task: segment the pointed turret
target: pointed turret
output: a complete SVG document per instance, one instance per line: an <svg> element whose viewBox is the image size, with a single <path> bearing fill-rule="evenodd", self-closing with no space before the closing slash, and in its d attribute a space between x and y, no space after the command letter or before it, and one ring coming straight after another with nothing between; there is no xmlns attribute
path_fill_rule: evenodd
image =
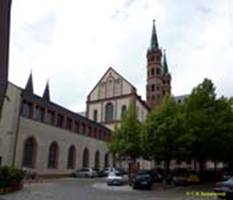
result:
<svg viewBox="0 0 233 200"><path fill-rule="evenodd" d="M168 68L168 66L166 56L166 52L164 49L163 60L163 66L162 64L163 68L163 73L164 75L169 73Z"/></svg>
<svg viewBox="0 0 233 200"><path fill-rule="evenodd" d="M31 72L28 79L25 89L26 92L33 94L34 90L33 89L33 83L32 72Z"/></svg>
<svg viewBox="0 0 233 200"><path fill-rule="evenodd" d="M47 80L46 86L44 91L43 96L42 98L47 101L50 101L50 92L49 87L49 83Z"/></svg>
<svg viewBox="0 0 233 200"><path fill-rule="evenodd" d="M155 24L155 20L153 20L152 34L151 39L150 46L148 51L151 52L156 52L154 51L158 50L159 46L158 41L156 30Z"/></svg>

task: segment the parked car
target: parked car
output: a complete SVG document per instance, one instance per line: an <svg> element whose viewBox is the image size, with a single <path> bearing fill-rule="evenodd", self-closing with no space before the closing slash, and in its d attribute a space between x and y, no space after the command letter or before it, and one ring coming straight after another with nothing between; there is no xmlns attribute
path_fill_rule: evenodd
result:
<svg viewBox="0 0 233 200"><path fill-rule="evenodd" d="M127 175L128 173L128 171L123 168L115 168L116 171L121 175Z"/></svg>
<svg viewBox="0 0 233 200"><path fill-rule="evenodd" d="M153 169L148 171L152 178L152 181L155 183L162 182L163 180L163 176L156 170Z"/></svg>
<svg viewBox="0 0 233 200"><path fill-rule="evenodd" d="M176 169L172 171L168 174L167 174L165 179L167 184L175 185L176 186L183 186L187 185L187 171L184 169Z"/></svg>
<svg viewBox="0 0 233 200"><path fill-rule="evenodd" d="M123 185L124 183L123 177L118 173L117 173L113 171L111 171L106 179L107 185Z"/></svg>
<svg viewBox="0 0 233 200"><path fill-rule="evenodd" d="M193 184L199 184L200 183L200 179L197 173L193 171L189 171L191 172L188 172L186 179L188 185Z"/></svg>
<svg viewBox="0 0 233 200"><path fill-rule="evenodd" d="M78 170L76 171L71 174L72 177L88 177L93 178L98 176L97 172L93 169L91 168L84 168L80 170Z"/></svg>
<svg viewBox="0 0 233 200"><path fill-rule="evenodd" d="M228 199L233 199L233 177L232 177L226 181L224 181L216 183L215 188L214 186L214 190L215 192L220 194L220 193L224 193L226 195L221 194L221 198L222 197L226 197Z"/></svg>
<svg viewBox="0 0 233 200"><path fill-rule="evenodd" d="M151 190L152 188L153 182L153 178L152 178L150 173L148 172L150 171L140 171L132 178L132 182L131 184L133 189L144 189Z"/></svg>
<svg viewBox="0 0 233 200"><path fill-rule="evenodd" d="M117 169L113 167L110 167L106 168L102 169L104 170L99 171L100 178L101 177L107 177L108 176L110 172L114 172L117 173L117 174L122 176L123 174L124 176L124 172L119 170L117 167Z"/></svg>

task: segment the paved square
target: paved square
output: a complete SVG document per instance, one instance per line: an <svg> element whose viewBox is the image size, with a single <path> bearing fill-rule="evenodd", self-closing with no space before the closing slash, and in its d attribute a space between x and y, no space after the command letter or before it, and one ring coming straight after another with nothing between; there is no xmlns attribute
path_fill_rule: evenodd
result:
<svg viewBox="0 0 233 200"><path fill-rule="evenodd" d="M177 200L194 199L196 198L185 197L185 192L193 190L190 187L186 188L164 188L157 186L151 191L133 190L128 186L116 186L110 187L106 185L104 179L79 179L81 178L73 179L69 178L67 179L63 179L52 182L45 183L27 184L22 191L17 192L10 194L0 196L0 200L160 200L164 200L168 199ZM206 191L211 191L211 188L207 188ZM198 188L195 189L198 190Z"/></svg>

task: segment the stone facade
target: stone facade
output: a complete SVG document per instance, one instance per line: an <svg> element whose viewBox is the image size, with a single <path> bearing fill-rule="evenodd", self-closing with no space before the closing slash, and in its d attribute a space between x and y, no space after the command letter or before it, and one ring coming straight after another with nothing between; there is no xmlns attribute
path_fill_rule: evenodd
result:
<svg viewBox="0 0 233 200"><path fill-rule="evenodd" d="M95 121L104 125L113 130L115 125L119 124L121 120L123 114L128 108L131 103L136 106L139 121L143 121L148 113L149 109L145 102L137 94L136 88L118 73L114 69L110 67L94 88L90 93L87 98L87 117Z"/></svg>
<svg viewBox="0 0 233 200"><path fill-rule="evenodd" d="M110 130L99 124L66 109L54 103L45 101L42 97L29 93L22 89L10 83L8 83L7 95L9 99L4 101L3 112L3 116L0 125L0 140L1 144L0 149L1 164L4 165L14 166L18 168L29 168L30 170L42 175L62 175L83 167L84 159L84 150L88 150L88 167L97 167L101 169L111 164L111 156L108 152L106 141L109 141L111 134ZM33 164L30 166L24 166L24 160L29 157L25 152L26 145L25 142L31 138L36 142L32 154ZM48 167L49 150L50 146L54 142L58 145L57 165L53 168ZM68 169L68 150L72 145L75 150L74 163L72 167ZM44 111L44 115L42 119L38 116L41 116L38 111L39 108ZM49 112L54 112L54 120L51 121ZM59 116L63 116L63 122L58 120ZM96 157L98 151L98 161ZM98 162L98 165L94 162Z"/></svg>

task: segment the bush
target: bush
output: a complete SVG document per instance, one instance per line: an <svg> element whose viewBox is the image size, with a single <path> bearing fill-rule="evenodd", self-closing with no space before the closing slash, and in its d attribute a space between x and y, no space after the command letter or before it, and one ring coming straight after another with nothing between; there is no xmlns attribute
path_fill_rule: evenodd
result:
<svg viewBox="0 0 233 200"><path fill-rule="evenodd" d="M24 177L24 174L22 170L6 166L2 166L4 167L0 167L0 188L12 187L16 187L20 185Z"/></svg>

